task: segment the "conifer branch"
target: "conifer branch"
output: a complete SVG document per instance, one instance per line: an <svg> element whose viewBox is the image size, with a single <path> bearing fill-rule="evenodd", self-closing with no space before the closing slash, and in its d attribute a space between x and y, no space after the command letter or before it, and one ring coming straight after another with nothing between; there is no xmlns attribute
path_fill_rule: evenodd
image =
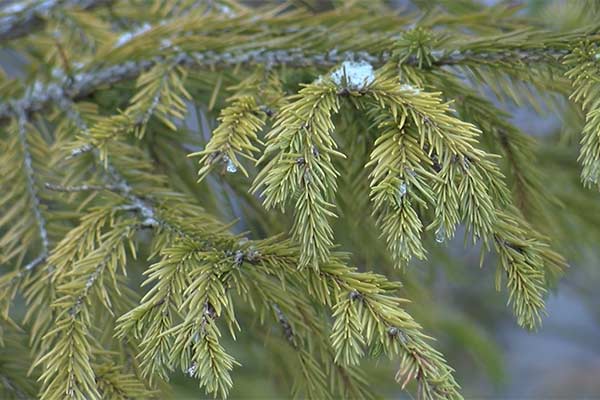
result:
<svg viewBox="0 0 600 400"><path fill-rule="evenodd" d="M419 259L426 258L421 236L423 224L414 205L427 208L427 203L434 203L434 195L426 179L437 181L436 176L428 171L431 161L420 145L421 139L390 113L384 112L378 107L373 107L368 112L382 132L375 142L370 161L365 166L374 167L370 175L371 195L374 206L373 211L397 266L402 267L414 256Z"/></svg>
<svg viewBox="0 0 600 400"><path fill-rule="evenodd" d="M389 56L384 55L380 56L370 54L366 52L347 52L341 53L335 52L312 54L299 51L292 51L278 50L272 51L251 50L243 53L218 53L210 51L202 53L180 53L171 60L172 65L178 65L188 68L232 68L237 65L262 65L271 68L282 66L301 68L309 66L324 68L333 66L346 59L360 59L380 65L387 61ZM62 83L49 83L45 85L38 86L37 90L27 90L28 94L14 102L28 114L41 110L53 102L65 98L73 101L77 101L106 86L134 78L149 70L158 63L170 62L161 56L150 60L132 61L93 71L76 74L70 82ZM15 116L11 106L5 103L0 103L0 121Z"/></svg>
<svg viewBox="0 0 600 400"><path fill-rule="evenodd" d="M451 110L435 93L427 93L411 85L400 85L388 67L384 67L375 81L358 82L360 64L347 63L341 68L355 68L334 85L336 96L354 95L353 99L371 98L370 113L375 116L379 127L389 129L376 141L370 165L377 165L370 177L376 213L379 223L394 257L405 262L414 254L423 259L424 253L420 236L422 226L418 214L410 207L409 197L423 207L432 204L436 207L436 219L432 225L437 227L436 240L442 242L447 235L451 237L458 222L464 220L474 239L482 238L486 247L507 229L496 224L499 211L509 204L508 193L502 175L489 154L475 146L480 132L475 126L448 115ZM320 103L332 88L325 80L318 92L319 86L310 86L300 92L301 99L283 109L273 131L268 136L268 145L264 155L277 151L275 156L257 177L255 188L265 184L265 206L284 204L288 195L298 190L295 185L303 181L294 170L298 164L293 158L300 156L302 166L317 154L328 153L337 154L334 144L313 152L305 149L315 147L310 140L317 130L299 134L310 117L303 117L302 112L320 110ZM511 299L518 295L516 312L519 324L532 328L540 324L536 314L543 309L543 293L538 279L544 280L544 259L536 257L529 267L519 263L519 275L525 284L511 284ZM310 224L297 217L292 232L301 245L301 254L311 255L311 241L322 240L320 234L310 230ZM334 166L320 167L324 174L320 179L323 192L335 191L335 180L326 177L329 173L336 177ZM503 256L501 262L505 269L516 274L518 265ZM327 221L314 210L308 209L305 214L326 227ZM328 118L319 117L320 129L331 132ZM315 204L315 199L301 203L302 196L296 207L302 212L302 204ZM328 237L329 242L317 242L321 248L330 248L332 238ZM327 143L330 138L319 132L319 143ZM525 273L526 268L533 268L539 275ZM495 247L501 255L505 254L505 247ZM338 72L334 71L331 76L334 82ZM288 131L278 128L279 123ZM546 251L535 249L542 255ZM427 181L434 181L430 188ZM552 259L550 265L558 265ZM291 117L285 116L291 110ZM327 261L322 256L320 262Z"/></svg>
<svg viewBox="0 0 600 400"><path fill-rule="evenodd" d="M175 316L179 315L178 310L183 301L182 295L188 282L187 271L191 266L191 258L195 251L201 251L194 243L186 243L181 245L161 250L164 256L162 260L150 266L145 273L148 277L144 285L156 281L156 285L151 288L141 300L140 305L118 319L117 330L117 336L124 338L131 333L140 340L140 350L141 367L144 374L150 378L155 374L166 379L169 368L171 355L171 340L167 332L172 326Z"/></svg>
<svg viewBox="0 0 600 400"><path fill-rule="evenodd" d="M565 76L572 80L573 92L570 98L576 102L580 103L586 114L585 123L582 134L580 155L578 160L582 163L581 179L585 187L600 187L600 103L597 98L600 91L600 69L599 65L600 53L598 46L587 41L575 48L571 55L565 58L565 64L570 67Z"/></svg>
<svg viewBox="0 0 600 400"><path fill-rule="evenodd" d="M310 266L317 269L319 262L327 260L330 249L333 245L333 232L326 218L336 217L332 210L333 194L337 191L336 179L339 174L333 164L333 158L345 156L336 150L337 146L331 135L334 129L332 117L340 108L336 85L316 83L305 87L280 112L272 130L267 136L267 146L260 162L273 154L274 156L257 176L253 185L254 192L264 188L261 194L264 198L264 204L267 209L278 207L282 209L290 198L296 197L295 220L292 229L292 234L303 247L300 267Z"/></svg>
<svg viewBox="0 0 600 400"><path fill-rule="evenodd" d="M308 269L300 271L296 271L297 259L296 250L285 242L270 246L265 241L265 245L256 243L260 253L259 259L276 274L277 269L283 268L291 272L300 273L309 284L309 290L313 297L321 303L333 304L338 316L340 309L344 308L343 303L350 301L352 308L356 302L362 307L355 322L359 325L354 332L363 332L365 341L374 346L382 348L389 355L401 354L402 358L398 381L403 376L406 382L415 379L420 382L420 387L428 392L422 394L424 398L460 398L457 385L451 375L452 369L447 366L441 355L424 341L425 336L421 333L420 328L401 307L405 301L390 294L398 288L398 284L389 281L383 276L371 273L362 273L344 265L343 261L334 257L330 258L329 262L322 264L319 270ZM343 341L339 341L334 348L337 354L343 354ZM333 337L338 337L340 331L334 326ZM396 333L390 338L389 329ZM361 341L354 341L357 346ZM400 331L406 331L401 336ZM348 356L350 360L355 356ZM399 336L403 341L398 340Z"/></svg>
<svg viewBox="0 0 600 400"><path fill-rule="evenodd" d="M274 271L264 260L260 262L261 250L256 250L255 257L249 261L251 268L244 268L239 271L248 278L251 287L256 291L263 309L274 312L275 318L281 327L283 335L288 344L293 348L300 366L300 372L292 390L293 393L303 392L311 397L335 398L337 394L353 398L375 398L358 367L347 366L337 362L335 356L335 351L330 342L326 329L311 303L311 299L302 293L307 289L302 287L302 281L289 276L270 279ZM252 244L250 248L257 246L264 248L277 243L273 238ZM286 279L291 281L287 284L283 284ZM327 385L328 377L332 384ZM321 359L316 361L315 357Z"/></svg>
<svg viewBox="0 0 600 400"><path fill-rule="evenodd" d="M432 398L447 399L460 398L458 391L459 387L451 375L453 371L446 363L441 354L424 341L425 336L420 332L420 328L400 306L405 300L396 297L384 294L388 289L384 289L389 283L379 277L375 278L377 282L374 287L366 283L369 275L356 272L346 267L337 267L330 270L321 271L327 278L332 286L341 285L349 291L359 295L358 301L362 302L365 308L361 317L359 317L365 331L365 339L369 342L376 340L383 346L385 352L391 355L400 354L401 358L400 368L396 377L399 382L403 380L403 387L412 379L417 380L419 389L418 393L421 398L427 399ZM371 317L376 321L368 322Z"/></svg>
<svg viewBox="0 0 600 400"><path fill-rule="evenodd" d="M147 389L144 385L135 375L131 374L123 373L118 366L108 362L107 364L95 365L94 370L97 384L99 388L99 392L102 398L107 398L119 400L125 400L139 398L151 398L158 393Z"/></svg>
<svg viewBox="0 0 600 400"><path fill-rule="evenodd" d="M116 283L116 269L126 261L125 242L130 241L134 232L129 221L124 221L119 226L100 237L100 245L75 263L70 270L55 274L53 279L58 280L58 291L60 296L53 305L57 310L54 328L44 336L47 352L37 361L36 365L63 365L64 368L47 368L41 377L43 384L41 395L42 399L54 399L66 397L71 399L100 398L92 365L92 350L94 346L90 333L92 313L90 305L90 296L95 293L103 304L111 313L111 300L103 283L108 274L112 283ZM52 264L59 265L64 262L56 251L51 257Z"/></svg>
<svg viewBox="0 0 600 400"><path fill-rule="evenodd" d="M261 68L234 88L237 92L229 99L230 105L222 109L219 119L219 125L213 132L211 137L204 150L191 153L188 157L201 156L199 162L201 166L198 172L198 181L203 180L210 170L219 164L223 164L227 172L235 173L239 168L247 178L248 173L238 158L239 156L256 162L255 155L259 150L258 145L263 145L257 134L262 130L268 118L272 118L285 102L281 83L275 74Z"/></svg>
<svg viewBox="0 0 600 400"><path fill-rule="evenodd" d="M189 154L188 156L202 156L199 162L202 166L198 172L200 182L215 164L222 163L228 172L236 172L239 168L244 175L248 177L248 173L236 156L245 157L255 161L251 155L259 150L254 143L259 142L257 132L261 130L264 124L262 116L265 115L252 97L243 96L235 99L229 107L223 109L219 118L220 124L213 134L205 149L199 152Z"/></svg>

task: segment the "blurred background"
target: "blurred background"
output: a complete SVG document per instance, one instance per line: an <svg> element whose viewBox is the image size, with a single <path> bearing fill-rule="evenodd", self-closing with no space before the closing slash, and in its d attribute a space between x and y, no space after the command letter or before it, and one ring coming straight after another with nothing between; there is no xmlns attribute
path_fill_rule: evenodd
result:
<svg viewBox="0 0 600 400"><path fill-rule="evenodd" d="M436 347L440 349L454 368L466 398L533 399L600 399L600 270L597 265L600 258L600 194L585 191L578 185L576 155L578 136L581 129L581 116L564 101L555 98L550 106L537 110L528 105L489 96L512 115L512 122L540 141L539 161L545 171L545 184L563 193L563 205L554 216L561 225L559 249L568 259L571 267L552 290L547 301L547 315L540 330L531 334L519 328L506 304L506 293L494 291L495 262L491 257L479 268L479 248L464 247L461 234L452 243L428 244L431 254L429 262L413 263L406 275L385 267L383 272L405 284L403 295L414 301L407 307L429 334L438 340ZM287 390L278 386L276 367L268 363L259 339L226 344L243 364L251 364L257 368L237 368L233 375L236 384L231 398L278 398ZM518 8L522 16L531 17L537 26L558 31L576 28L592 21L597 15L587 12L583 0L531 0L507 2ZM393 385L394 362L378 361L364 364L386 398L405 398L398 385ZM215 124L214 115L207 113L203 105L195 105L186 122L189 128L207 135ZM203 394L192 380L182 376L175 376L176 390L173 398L202 398ZM12 76L19 77L23 61L16 52L0 48L0 65ZM429 1L425 0L405 1L395 0L392 6L413 13L418 7L456 5L463 0ZM483 4L493 6L501 1L487 0ZM231 218L236 216L235 203L229 211ZM235 352L236 346L244 347L244 351ZM0 6L13 2L4 0Z"/></svg>

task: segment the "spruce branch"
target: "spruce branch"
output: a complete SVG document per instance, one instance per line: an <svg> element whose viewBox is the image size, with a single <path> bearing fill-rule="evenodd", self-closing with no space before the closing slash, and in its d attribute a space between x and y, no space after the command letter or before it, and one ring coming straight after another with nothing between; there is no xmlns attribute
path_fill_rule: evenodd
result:
<svg viewBox="0 0 600 400"><path fill-rule="evenodd" d="M302 246L302 257L300 261L300 267L310 266L317 269L319 262L327 260L330 249L333 245L333 232L327 219L336 215L331 211L333 198L337 186L336 179L339 174L333 164L333 158L345 156L336 150L337 145L332 137L333 130L332 115L338 111L340 106L336 86L330 83L317 83L305 86L280 112L271 132L267 133L267 146L259 163L269 157L273 156L255 179L252 191L262 190L263 202L267 209L278 207L282 209L290 199L295 197L295 218L291 233Z"/></svg>
<svg viewBox="0 0 600 400"><path fill-rule="evenodd" d="M262 113L260 109L255 103L254 99L246 97L237 99L229 108L223 109L220 118L221 124L213 133L213 135L205 150L200 153L194 153L189 156L202 155L200 162L205 165L198 171L199 179L202 179L206 174L211 166L219 159L224 161L228 170L234 171L240 169L247 177L248 173L237 158L237 155L243 156L255 161L251 154L259 150L253 143L258 142L257 133L262 127L264 123L261 118Z"/></svg>
<svg viewBox="0 0 600 400"><path fill-rule="evenodd" d="M305 296L302 280L292 276L271 276L275 271L259 260L261 253L258 249L254 261L250 261L252 268L244 268L239 271L248 279L237 281L244 288L241 292L256 293L259 306L269 313L274 312L275 318L281 327L286 342L294 349L300 369L292 391L293 394L304 393L311 397L335 397L339 394L346 398L375 398L359 367L346 366L336 362L334 349L331 345L327 331L327 327L323 324L318 312L311 303L310 297ZM276 237L259 243L251 244L250 249L256 245L265 246L268 241L275 245ZM292 368L298 369L295 363ZM249 282L247 286L241 282ZM327 386L327 381L332 382Z"/></svg>
<svg viewBox="0 0 600 400"><path fill-rule="evenodd" d="M420 330L420 326L402 309L402 304L407 301L396 297L392 294L398 287L398 283L390 282L381 275L357 272L355 268L347 267L342 260L333 255L327 263L322 263L319 270L307 269L299 271L295 268L298 256L295 249L286 242L277 243L256 244L260 254L259 260L277 275L277 270L282 268L303 276L303 280L309 282L309 291L316 300L324 304L332 304L338 315L340 310L344 308L343 304L337 305L337 301L362 304L356 322L361 325L353 331L362 333L366 342L373 345L382 346L387 354L392 355L401 354L402 358L399 376L406 378L405 370L409 370L408 380L415 379L420 382L423 398L460 398L457 385L451 375L452 369L447 366L441 355L422 339L426 338ZM405 343L391 339L388 332L389 328L404 331L403 335L395 336L404 338ZM338 345L334 348L337 354L342 354L343 341L337 341ZM338 338L339 328L331 334Z"/></svg>
<svg viewBox="0 0 600 400"><path fill-rule="evenodd" d="M193 253L202 249L192 242L187 242L180 245L160 250L164 257L160 261L150 266L144 273L149 277L143 284L157 283L145 295L138 306L122 316L117 321L116 335L123 339L130 333L140 340L140 351L141 367L143 374L151 379L155 374L166 380L170 364L172 340L166 332L172 328L175 317L180 315L178 311L183 301L182 295L188 284L187 271L192 267L191 262Z"/></svg>
<svg viewBox="0 0 600 400"><path fill-rule="evenodd" d="M98 365L94 365L94 370L99 391L102 398L107 398L119 400L124 400L143 397L148 398L153 397L158 394L154 391L148 390L142 382L133 374L124 373L119 366L112 363L105 363Z"/></svg>
<svg viewBox="0 0 600 400"><path fill-rule="evenodd" d="M537 158L533 147L537 142L508 121L509 115L495 107L491 102L469 90L464 90L460 84L461 90L457 100L457 110L482 131L482 140L487 136L491 136L497 144L498 152L503 155L512 181L514 203L528 220L538 223L548 219L544 212L549 204L556 204L557 200L552 196L544 185L541 178L542 172L533 161Z"/></svg>
<svg viewBox="0 0 600 400"><path fill-rule="evenodd" d="M547 239L533 231L527 223L523 222L513 208L498 213L497 225L494 231L494 247L499 256L500 266L497 271L496 282L497 290L501 290L502 270L506 276L509 295L508 303L511 304L519 325L531 330L537 329L541 324L541 318L544 313L544 299L547 283L546 272L554 274L560 273L566 268L566 263L562 257L547 247Z"/></svg>
<svg viewBox="0 0 600 400"><path fill-rule="evenodd" d="M597 46L589 41L585 41L575 48L563 63L571 68L565 74L572 81L573 92L570 98L581 105L586 114L585 123L582 134L580 154L578 159L582 166L581 179L584 187L600 187L600 104L598 100L598 93L600 93L600 70L598 63L600 51Z"/></svg>
<svg viewBox="0 0 600 400"><path fill-rule="evenodd" d="M414 205L426 208L428 203L434 202L434 195L427 180L437 180L435 175L428 171L431 161L422 148L419 135L407 128L392 114L381 110L378 106L369 109L369 114L382 132L375 142L370 161L364 167L374 167L370 175L371 197L374 204L373 212L377 218L377 223L386 239L389 249L398 266L403 266L414 256L420 259L426 258L421 236L424 227Z"/></svg>
<svg viewBox="0 0 600 400"><path fill-rule="evenodd" d="M395 115L403 116L399 124L403 126L408 116L420 134L420 142L427 145L427 150L430 155L434 155L442 168L446 166L460 172L463 177L459 182L458 193L461 218L466 220L468 229L472 230L474 239L481 237L486 241L490 239L491 230L495 217L495 212L492 195L499 199L498 204L506 204L508 191L503 182L503 176L489 154L475 146L481 131L474 126L448 114L452 111L448 103L443 103L438 93L427 93L409 86L398 85L397 78L389 75L389 69L384 68L369 93L376 101ZM454 232L454 226L446 226L438 225L438 229L446 235ZM448 222L456 219L448 218Z"/></svg>
<svg viewBox="0 0 600 400"><path fill-rule="evenodd" d="M293 393L303 392L307 393L309 397L320 395L327 399L332 399L331 392L327 387L325 371L322 370L322 366L314 359L314 355L307 349L298 347L296 338L289 322L287 318L276 304L273 306L278 320L283 330L284 335L289 344L293 347L297 355L302 377L302 380L295 383L295 388L291 389ZM301 388L299 388L300 382L305 386Z"/></svg>
<svg viewBox="0 0 600 400"><path fill-rule="evenodd" d="M230 373L234 366L240 364L225 351L219 340L221 334L216 324L216 319L223 318L227 323L231 334L235 339L234 330L239 328L235 319L232 299L226 288L227 283L234 269L238 267L235 256L231 259L220 260L218 256L219 252L204 251L193 253L191 262L197 265L189 271L189 284L185 289L183 295L183 301L179 309L185 312L182 322L176 325L163 335L173 335L173 344L170 355L170 365L180 365L181 369L190 375L200 380L200 386L205 388L206 392L220 397L225 398L233 384Z"/></svg>
<svg viewBox="0 0 600 400"><path fill-rule="evenodd" d="M164 64L160 63L140 75L137 82L137 92L130 100L129 106L122 113L101 119L90 128L85 130L81 139L85 144L78 145L70 151L69 159L75 157L98 148L100 158L103 162L107 156L106 151L107 144L118 136L131 132L140 139L144 136L148 123L153 116L174 132L177 128L172 120L183 120L187 107L186 102L192 99L183 85L186 72L180 65L168 63Z"/></svg>
<svg viewBox="0 0 600 400"><path fill-rule="evenodd" d="M231 255L233 263L228 265L233 266L239 265L239 262L248 263L256 268L257 267L266 268L264 272L272 273L278 276L277 268L280 268L283 262L286 266L286 270L294 271L294 275L298 273L296 269L298 253L295 249L285 242L277 242L275 238L258 241L253 241L247 242L244 246L247 250L241 252L237 247L237 240L227 239L220 244L217 241L210 244L211 247L218 246L220 252L224 252ZM186 263L191 263L191 265L198 260L198 256L205 258L206 256L205 250L201 250L199 253L195 253L199 250L191 250L194 249L199 249L193 243L197 240L202 240L199 244L201 249L205 246L202 239L203 235L197 236L196 235L197 228L192 228L199 225L194 223L194 220L188 217L182 220L171 220L170 224L181 224L180 229L188 238L186 241L194 239L183 247L181 247L183 243L177 246L182 248L180 250L187 249L183 252L173 249L172 251L168 251L165 255L177 256L174 258L165 258L160 265L173 265L179 261L176 260L187 260ZM144 330L143 325L138 325L138 320L136 316L137 312L133 312L121 318L121 326L126 329L120 331L121 336L130 329L136 326L135 331L139 329ZM192 336L194 324L189 323L175 327L173 332L179 332L178 339L177 339L182 346L189 342L184 339ZM185 372L188 368L192 374L196 374L196 372L200 366L200 359L195 362L187 358L191 356L185 356L181 364L181 365ZM152 290L153 296L147 295L148 301L146 303L148 308L142 305L146 310L155 308L154 304L159 307L167 307L163 301L154 302L154 300L150 301L151 298L158 299L154 295L159 292ZM207 320L206 313L201 310L206 310L206 304L213 304L211 303L205 303L205 306L199 308L195 306L194 309L200 310L202 320L206 324L212 325L213 316ZM274 291L272 290L260 292L269 297L265 298L266 304L272 304L275 299L270 297ZM152 337L150 336L146 336L155 342L158 338L167 337L169 330L161 335ZM156 277L163 276L167 277L173 275L162 275L158 269L153 269L153 273L152 275ZM260 282L257 275L252 275L253 278L248 281L255 283ZM301 357L301 362L307 363L310 359L306 353L305 356ZM216 282L212 279L205 279L197 281L208 285L210 281ZM217 316L217 310L210 306L210 309L213 310L209 315ZM310 363L305 365L306 371L314 369L308 365L312 365L313 361L310 361ZM185 347L178 347L177 354L183 354L179 352L185 352ZM159 285L157 290L162 292L165 287L161 285ZM390 288L395 286L388 284L383 284L383 287L386 287ZM170 362L176 362L174 361L181 358L179 357L173 357ZM208 273L207 269L202 268L197 272L205 271ZM299 282L306 281L306 278L300 278ZM206 292L202 291L193 291L199 294ZM250 274L250 270L242 269L242 271L248 271ZM210 297L215 299L219 296L212 296ZM216 354L222 354L220 349ZM236 279L236 282L241 283L242 281ZM366 278L368 282L372 278ZM284 301L281 297L278 301ZM142 313L146 312L139 308ZM150 323L150 318L146 320ZM213 387L211 383L208 387ZM243 254L238 257L237 254ZM226 389L217 389L221 391ZM217 375L212 374L213 377ZM167 280L167 286L169 285ZM128 326L131 328L126 328Z"/></svg>
<svg viewBox="0 0 600 400"><path fill-rule="evenodd" d="M362 333L361 318L360 319L361 311L356 309L353 301L362 299L361 294L355 291L350 292L341 292L333 309L333 313L334 323L332 328L331 337L332 347L336 349L335 362L344 365L358 365L363 354L363 349L365 345L365 340Z"/></svg>
<svg viewBox="0 0 600 400"><path fill-rule="evenodd" d="M41 399L55 399L67 397L71 399L100 398L92 365L92 351L94 344L90 333L93 311L90 298L93 294L112 313L112 303L105 282L112 282L113 289L117 294L116 283L116 271L119 266L123 268L127 258L125 243L130 242L135 231L131 226L131 221L125 220L112 230L102 235L99 239L100 245L74 263L69 270L62 269L52 277L58 282L59 296L53 305L57 311L54 328L44 336L45 352L35 363L43 366L61 365L65 368L47 368L41 377L42 382ZM51 256L50 262L54 265L61 265L60 253L54 252Z"/></svg>
<svg viewBox="0 0 600 400"><path fill-rule="evenodd" d="M345 267L336 267L329 271L322 271L330 281L330 285L336 285L340 284L348 290L357 292L361 296L360 300L365 308L361 321L365 330L365 339L369 342L376 340L384 347L384 351L390 355L401 354L400 368L396 377L398 381L404 379L403 388L410 379L416 379L419 388L418 393L423 399L438 398L460 398L458 387L451 374L453 370L446 363L441 354L424 341L425 336L420 332L420 328L400 306L405 301L396 297L384 294L381 289L389 284L379 277L374 278L380 287L365 284L369 274L361 274ZM374 322L368 322L370 318L374 318Z"/></svg>
<svg viewBox="0 0 600 400"><path fill-rule="evenodd" d="M108 160L107 158L102 156L102 152L92 146L89 151L92 151L95 163L104 170L108 182L104 187L109 188L113 191L118 192L131 202L124 209L134 210L140 213L143 218L142 225L152 227L157 225L154 209L150 206L146 200L134 194L131 186L127 181ZM71 101L67 98L61 97L58 106L66 113L68 117L82 133L86 139L91 136L90 129Z"/></svg>

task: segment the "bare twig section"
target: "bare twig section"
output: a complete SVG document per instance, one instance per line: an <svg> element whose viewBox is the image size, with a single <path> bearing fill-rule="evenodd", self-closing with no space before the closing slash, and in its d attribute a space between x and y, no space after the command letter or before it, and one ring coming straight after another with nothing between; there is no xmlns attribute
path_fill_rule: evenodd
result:
<svg viewBox="0 0 600 400"><path fill-rule="evenodd" d="M112 3L113 0L47 0L29 4L25 4L21 1L8 5L0 9L0 42L11 40L23 37L28 35L43 28L45 24L45 19L56 9L60 7L68 7L88 10Z"/></svg>
<svg viewBox="0 0 600 400"><path fill-rule="evenodd" d="M39 256L24 267L26 271L32 270L44 261L48 255L49 243L45 220L40 209L40 201L35 184L35 173L33 166L32 158L27 140L27 129L26 131L27 118L23 110L17 107L13 108L18 116L18 133L23 153L23 166L26 177L27 190L31 200L32 206L32 210L34 214L38 228L38 232L41 242L42 248Z"/></svg>
<svg viewBox="0 0 600 400"><path fill-rule="evenodd" d="M49 183L45 183L45 188L49 190L60 192L70 193L75 192L98 191L104 191L102 190L117 192L121 192L125 189L119 185L91 185L87 184L76 186L65 186Z"/></svg>
<svg viewBox="0 0 600 400"><path fill-rule="evenodd" d="M47 252L44 252L24 266L26 267L22 268L28 272L33 270L39 265L46 261L47 257Z"/></svg>
<svg viewBox="0 0 600 400"><path fill-rule="evenodd" d="M280 308L277 304L273 304L273 308L277 317L278 321L283 329L283 333L286 339L292 347L297 348L297 344L295 338L293 330L287 318Z"/></svg>

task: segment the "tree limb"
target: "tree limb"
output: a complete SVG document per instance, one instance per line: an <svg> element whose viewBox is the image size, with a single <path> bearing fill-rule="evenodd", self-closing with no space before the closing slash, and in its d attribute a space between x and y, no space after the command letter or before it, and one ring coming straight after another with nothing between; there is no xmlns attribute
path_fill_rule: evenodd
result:
<svg viewBox="0 0 600 400"><path fill-rule="evenodd" d="M269 68L284 66L295 68L305 68L309 66L328 68L347 60L363 61L371 64L375 67L381 66L392 59L391 53L374 54L363 51L330 52L313 54L300 50L252 50L240 53L223 52L219 53L212 51L189 53L180 53L174 57L173 64L197 68L231 68L238 65L264 65ZM151 59L127 62L93 71L76 74L70 81L37 85L27 90L26 95L13 102L28 114L39 111L51 103L66 99L76 101L98 90L102 87L135 78L158 63L165 61L164 57L158 56ZM534 63L550 59L558 59L566 54L565 50L548 48L537 51L502 51L497 53L475 54L468 51L463 52L457 51L440 54L434 64L440 66L453 66L469 62L479 63L514 62ZM0 123L14 116L13 107L5 102L0 104ZM403 62L414 66L418 61L412 57Z"/></svg>

